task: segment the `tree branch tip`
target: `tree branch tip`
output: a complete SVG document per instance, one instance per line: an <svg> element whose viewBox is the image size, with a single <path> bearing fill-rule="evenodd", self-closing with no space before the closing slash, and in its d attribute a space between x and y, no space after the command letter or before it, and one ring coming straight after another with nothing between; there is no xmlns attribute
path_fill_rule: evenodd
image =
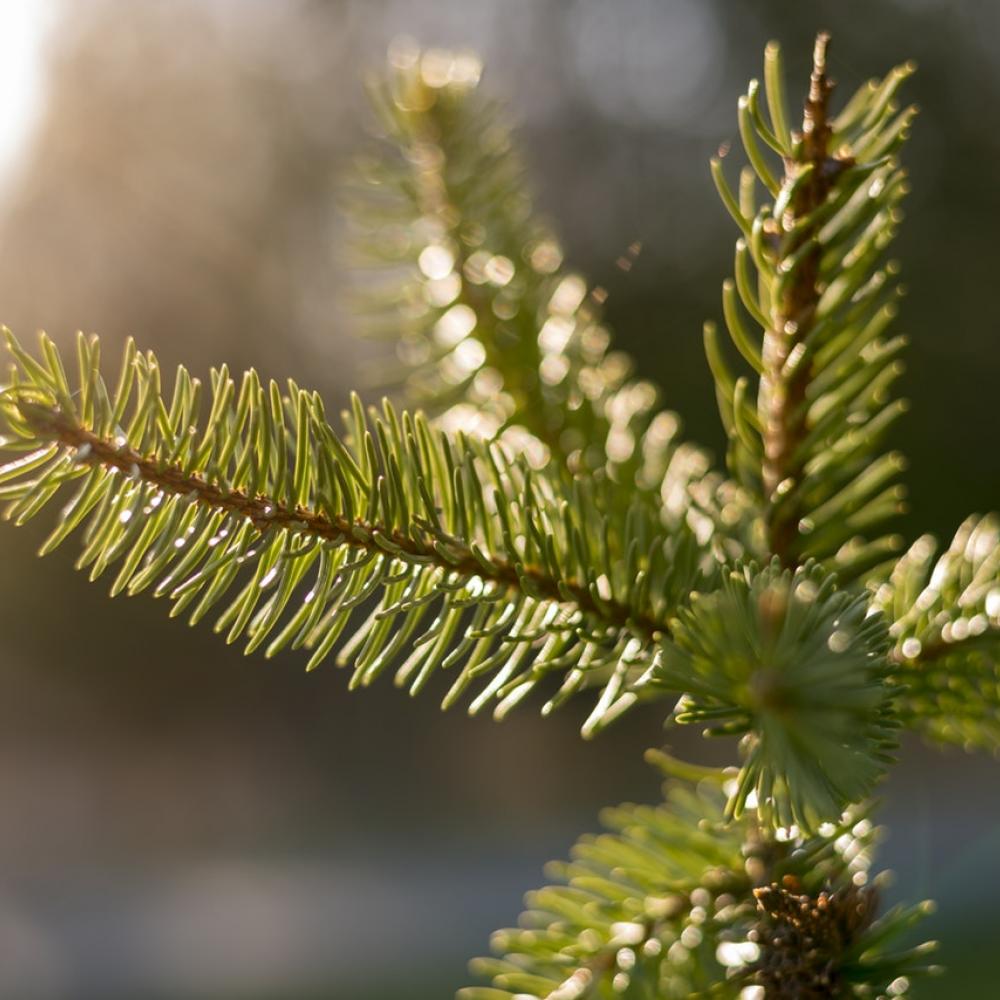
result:
<svg viewBox="0 0 1000 1000"><path fill-rule="evenodd" d="M818 74L825 74L827 56L832 38L831 32L827 30L822 30L817 33L814 45L813 57L814 63L814 68Z"/></svg>

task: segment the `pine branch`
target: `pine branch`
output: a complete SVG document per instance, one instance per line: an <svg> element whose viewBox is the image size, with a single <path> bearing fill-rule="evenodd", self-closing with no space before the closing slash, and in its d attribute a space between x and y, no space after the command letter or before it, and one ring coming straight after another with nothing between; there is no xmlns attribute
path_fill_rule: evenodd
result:
<svg viewBox="0 0 1000 1000"><path fill-rule="evenodd" d="M902 689L898 699L900 718L937 741L993 751L1000 749L1000 523L996 515L968 518L960 527L948 549L936 559L937 542L930 536L921 536L898 562L887 580L876 588L873 602L891 621L893 676Z"/></svg>
<svg viewBox="0 0 1000 1000"><path fill-rule="evenodd" d="M752 815L735 824L724 822L724 794L710 787L670 781L660 807L622 805L601 817L611 832L578 841L570 863L549 866L549 875L558 883L528 895L519 928L500 931L491 940L496 957L473 962L473 971L493 984L459 991L459 1000L576 1000L619 995L638 998L737 997L749 986L768 987L784 981L775 997L877 996L900 977L931 972L925 957L934 945L895 951L896 941L929 911L929 905L895 910L876 920L877 894L868 875L878 831L858 814L826 829L822 836L768 842L748 853L743 843L754 838ZM810 945L800 948L804 913L812 914ZM795 893L795 917L781 904ZM780 931L775 925L778 913L791 917Z"/></svg>
<svg viewBox="0 0 1000 1000"><path fill-rule="evenodd" d="M882 260L900 217L898 205L907 188L895 156L914 114L912 107L898 113L893 98L900 83L913 71L909 64L893 71L883 82L865 85L836 117L829 108L833 85L826 68L828 36L818 36L801 134L786 130L779 50L772 44L767 50L765 74L770 123L760 107L760 88L754 80L739 105L740 132L751 166L742 172L738 196L731 191L718 158L711 166L722 200L744 234L737 244L735 278L723 284L723 305L730 338L759 380L757 407L751 406L748 377L735 375L723 355L714 326L706 326L706 343L724 422L730 437L729 466L736 479L761 498L767 551L789 567L815 557L846 581L867 574L902 544L896 536L875 534L902 506L902 488L894 481L904 464L897 453L877 455L878 447L905 406L890 400L889 391L901 371L902 337L885 340L882 333L895 314L890 285L896 266ZM759 181L773 200L756 207L756 188ZM780 156L780 172L775 169L771 153Z"/></svg>
<svg viewBox="0 0 1000 1000"><path fill-rule="evenodd" d="M238 388L225 369L213 372L207 419L198 427L202 386L180 368L170 403L161 396L159 364L129 344L117 389L110 393L99 371L99 342L79 337L79 387L72 390L56 347L43 336L41 361L30 356L7 334L15 365L0 401L7 450L21 455L0 470L0 498L10 501L6 516L21 524L34 516L68 483L79 485L42 552L49 551L82 526L85 548L77 565L90 567L92 580L118 563L112 591L172 596L174 616L189 608L195 623L235 588L237 592L215 624L231 643L246 633L248 653L265 643L267 656L288 647L312 649L309 668L319 665L362 607L368 611L340 652L339 662L354 661L353 686L369 684L395 661L397 683L419 692L438 669L463 666L444 703L451 704L478 678L486 681L471 710L497 698L501 717L552 673L564 678L547 711L581 688L599 686L602 694L585 728L589 735L636 702L631 684L650 664L674 606L713 566L692 532L682 526L670 535L639 506L624 523L610 516L602 485L533 469L495 443L433 431L421 416L397 415L391 407L366 416L356 399L343 441L327 425L319 398L290 382L286 396L248 371Z"/></svg>
<svg viewBox="0 0 1000 1000"><path fill-rule="evenodd" d="M670 523L689 514L706 534L726 519L730 525L743 516L746 502L734 485L708 473L710 462L702 450L679 441L680 422L674 413L656 410L657 392L649 382L629 378L631 364L621 352L609 353L610 336L600 321L598 298L579 276L565 269L562 250L551 232L535 218L520 157L500 107L479 93L479 64L455 53L399 51L386 78L375 81L369 89L386 136L375 155L364 161L350 206L360 260L376 274L366 303L376 329L384 329L397 342L411 396L449 428L471 429L485 437L500 435L533 456L536 465L551 460L576 472L607 476L620 487L623 508L641 496ZM740 553L734 538L728 539L729 556Z"/></svg>

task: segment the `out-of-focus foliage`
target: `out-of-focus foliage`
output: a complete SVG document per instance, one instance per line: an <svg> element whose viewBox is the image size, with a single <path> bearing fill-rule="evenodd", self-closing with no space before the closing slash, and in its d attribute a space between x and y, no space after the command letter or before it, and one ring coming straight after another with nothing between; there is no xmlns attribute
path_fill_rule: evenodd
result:
<svg viewBox="0 0 1000 1000"><path fill-rule="evenodd" d="M724 524L727 535L746 515L746 500L734 484L709 471L710 459L702 449L680 441L677 414L657 408L658 392L651 382L631 377L632 363L625 353L610 350L610 333L600 318L600 289L589 292L585 279L567 268L559 241L536 216L503 107L479 92L481 64L472 56L400 45L391 54L388 76L373 80L369 89L384 137L359 165L348 202L355 233L356 258L367 277L363 300L370 330L393 341L403 367L398 373L414 403L429 410L445 428L503 438L537 466L549 461L614 482L623 509L639 500L660 508L669 524L687 517L703 535Z"/></svg>
<svg viewBox="0 0 1000 1000"><path fill-rule="evenodd" d="M937 542L930 536L921 536L896 564L887 580L876 588L873 603L890 618L896 678L903 687L897 707L904 720L922 730L934 740L975 749L1000 749L1000 524L996 515L967 518L946 550L937 557Z"/></svg>
<svg viewBox="0 0 1000 1000"><path fill-rule="evenodd" d="M569 862L549 865L548 874L556 883L529 894L519 927L496 932L492 944L498 957L474 961L473 970L493 984L460 991L460 1000L578 1000L619 996L647 1000L698 996L791 998L908 996L908 977L932 971L926 960L929 947L908 948L898 939L929 910L928 904L893 910L878 919L874 915L877 891L868 879L877 829L858 812L809 839L794 835L772 842L760 841L752 809L734 824L725 815L725 794L716 784L670 781L665 788L665 803L655 806L624 805L604 812L605 833L579 840Z"/></svg>
<svg viewBox="0 0 1000 1000"><path fill-rule="evenodd" d="M625 486L657 491L675 444L677 417L665 412L648 439L644 432L651 419L657 391L649 382L627 381L630 365L625 355L608 353L609 340L583 278L565 269L562 250L551 233L535 219L520 158L513 146L502 108L478 92L481 67L475 57L397 46L388 77L374 81L369 90L386 138L379 150L360 164L356 199L349 203L358 233L359 262L378 265L371 300L378 326L396 345L413 398L449 425L492 437L512 426L528 433L540 461L550 457L578 469L605 469Z"/></svg>

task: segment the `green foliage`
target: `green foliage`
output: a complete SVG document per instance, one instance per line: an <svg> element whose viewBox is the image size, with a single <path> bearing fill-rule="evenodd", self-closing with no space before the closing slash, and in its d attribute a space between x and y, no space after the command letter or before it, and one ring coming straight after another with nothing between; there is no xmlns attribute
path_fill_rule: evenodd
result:
<svg viewBox="0 0 1000 1000"><path fill-rule="evenodd" d="M499 957L474 961L473 970L493 984L460 991L460 1000L576 1000L617 997L651 1000L662 998L758 996L746 989L772 982L771 969L780 962L787 983L797 973L799 992L769 992L766 996L884 996L893 983L892 997L908 995L901 978L929 972L926 947L906 948L899 940L930 907L897 908L876 921L872 913L875 891L867 886L877 831L867 819L854 815L814 837L759 842L752 810L737 824L726 820L724 793L714 784L671 781L666 787L664 803L656 807L627 805L606 811L602 819L609 832L577 842L570 862L550 865L548 874L557 883L528 894L519 927L497 932L491 944ZM813 943L791 953L762 902L785 891L789 885L801 892L868 901L847 932L823 916L812 925ZM810 968L804 957L811 954L817 960Z"/></svg>
<svg viewBox="0 0 1000 1000"><path fill-rule="evenodd" d="M356 221L358 261L377 265L383 273L371 301L381 326L387 327L407 365L408 388L417 402L449 423L471 425L490 438L513 425L524 430L545 450L579 469L616 468L630 486L644 456L632 424L648 424L656 393L650 383L624 383L628 364L621 356L607 357L608 335L598 324L595 305L582 278L563 269L563 252L551 234L534 219L522 168L501 108L478 92L479 66L473 59L444 57L398 47L387 77L369 87L387 142L362 164L352 216ZM666 414L652 440L668 453L675 448L676 419ZM655 491L664 472L655 459L644 484Z"/></svg>
<svg viewBox="0 0 1000 1000"><path fill-rule="evenodd" d="M920 537L894 567L889 578L876 589L873 602L892 620L893 656L896 679L904 688L897 700L900 716L938 741L958 744L970 749L1000 750L1000 524L996 515L968 518L960 527L948 549L935 560L937 545L931 536Z"/></svg>
<svg viewBox="0 0 1000 1000"><path fill-rule="evenodd" d="M862 87L835 118L827 113L831 84L826 74L826 37L820 35L802 133L787 131L779 49L769 45L765 68L767 116L761 107L761 87L753 80L739 103L739 130L751 165L741 173L738 195L732 192L717 158L711 168L721 196L742 234L736 246L735 277L723 285L723 304L728 334L759 383L755 407L747 375L735 376L723 354L713 324L706 327L706 347L730 444L727 463L736 479L758 497L763 510L767 551L790 565L815 557L837 571L842 581L861 575L887 559L900 545L897 536L868 536L901 508L902 488L894 481L903 464L898 453L877 454L885 434L905 408L889 392L902 370L899 357L906 339L883 336L895 312L892 278L897 266L883 261L900 217L898 205L908 187L896 157L915 109L898 110L894 99L898 87L913 70L910 64ZM764 201L758 205L758 183L764 188Z"/></svg>
<svg viewBox="0 0 1000 1000"><path fill-rule="evenodd" d="M372 92L385 135L351 193L358 255L367 265L371 324L400 340L401 380L432 416L352 405L338 435L316 393L216 370L205 387L180 367L168 396L156 358L129 345L114 388L103 380L98 339L78 337L75 379L44 335L36 358L6 335L13 362L0 402L3 429L0 492L8 518L21 525L71 489L43 553L79 531L91 579L112 572L111 594L150 591L196 622L220 605L215 629L268 655L303 646L312 669L334 651L360 687L387 671L414 694L449 669L448 706L472 690L471 712L491 703L498 718L543 685L549 711L583 688L599 692L583 733L592 735L643 699L676 698L667 720L738 738L739 766L718 770L652 756L673 777L663 805L609 811L609 834L582 840L552 886L530 896L522 928L497 934L494 958L478 965L492 985L464 991L465 1000L582 1000L586 998L905 996L925 954L897 942L924 909L895 910L880 918L868 871L875 836L863 804L887 766L900 724L963 746L1000 749L1000 525L995 517L968 520L942 557L924 537L893 565L900 542L885 526L901 506L900 457L882 448L903 404L890 398L904 339L885 335L895 312L894 264L885 260L907 184L896 157L914 112L895 107L909 64L863 87L834 116L824 36L818 38L801 131L791 131L777 46L766 49L763 90L753 81L739 104L739 128L749 163L734 194L717 159L711 171L739 230L734 279L723 284L725 326L748 371L738 375L713 326L706 327L706 347L729 444L727 480L698 448L679 442L679 424L611 345L585 281L566 269L556 240L534 217L519 160L499 107L479 93L479 63L469 57L399 48Z"/></svg>
<svg viewBox="0 0 1000 1000"><path fill-rule="evenodd" d="M626 805L606 811L602 819L610 832L578 841L569 863L550 865L547 874L558 883L528 894L520 927L497 932L491 944L500 958L476 960L472 970L494 982L494 989L468 989L459 994L462 1000L507 1000L514 996L546 997L623 995L628 996L688 996L723 978L726 969L715 959L716 946L746 908L752 884L743 870L741 829L723 824L721 792L708 788L702 791L679 783L668 789L666 803L657 807Z"/></svg>
<svg viewBox="0 0 1000 1000"><path fill-rule="evenodd" d="M449 429L472 429L482 436L499 436L541 463L551 459L575 472L592 473L615 482L623 509L641 499L657 509L669 524L685 516L705 531L724 520L730 529L745 516L746 499L734 484L708 472L711 461L703 450L680 441L677 414L656 410L658 392L650 382L631 378L631 361L624 353L610 351L610 334L599 318L599 293L589 294L585 279L567 269L557 239L535 216L519 156L502 108L479 91L480 66L473 57L399 47L394 51L387 77L373 80L369 88L384 136L372 154L362 160L347 200L355 235L355 257L367 278L364 300L370 330L389 334L405 367L399 373L411 399ZM740 553L735 538L727 538L729 556Z"/></svg>
<svg viewBox="0 0 1000 1000"><path fill-rule="evenodd" d="M888 639L886 626L880 615L867 616L866 596L841 590L817 565L783 571L776 560L762 571L747 565L725 574L717 591L699 596L672 621L672 640L651 672L653 683L686 692L674 712L677 723L707 724L714 733L745 735L743 763L728 812L739 817L752 794L760 816L770 824L811 830L867 795L891 759L887 754L895 745L890 693L886 684Z"/></svg>
<svg viewBox="0 0 1000 1000"><path fill-rule="evenodd" d="M162 398L157 359L128 345L117 388L110 392L100 373L98 340L78 337L79 387L72 388L55 345L43 336L41 361L26 353L8 332L8 348L17 361L0 402L6 449L20 455L0 470L8 518L24 524L71 483L77 487L42 552L49 551L81 527L85 547L77 563L95 579L116 565L111 594L146 591L173 598L172 616L188 610L193 624L235 591L214 625L231 643L246 634L248 653L263 645L269 657L287 646L311 649L310 670L328 655L359 609L366 611L338 656L354 666L352 686L368 684L396 662L396 682L417 694L438 670L462 666L443 703L450 705L481 680L471 711L498 699L495 715L502 717L551 672L565 676L547 711L581 688L600 684L602 695L584 730L590 734L636 701L628 681L645 670L673 606L712 571L712 562L683 521L669 535L643 504L622 521L608 517L606 489L583 478L535 469L499 443L433 430L422 417L385 410L366 415L355 398L343 440L326 423L321 399L290 382L284 395L273 381L266 389L251 370L237 386L225 368L212 373L207 419L196 425L202 386L180 367L171 400Z"/></svg>

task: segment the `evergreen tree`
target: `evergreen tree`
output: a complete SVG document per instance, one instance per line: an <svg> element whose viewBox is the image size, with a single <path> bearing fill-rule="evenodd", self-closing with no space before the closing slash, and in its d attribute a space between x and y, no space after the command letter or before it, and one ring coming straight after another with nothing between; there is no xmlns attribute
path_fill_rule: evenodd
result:
<svg viewBox="0 0 1000 1000"><path fill-rule="evenodd" d="M704 339L728 442L725 474L713 471L706 452L681 440L678 420L611 346L595 294L565 266L557 240L535 219L502 110L479 91L480 65L471 57L398 48L371 93L385 134L349 191L358 254L372 270L365 292L371 328L396 339L414 412L353 403L335 430L317 393L216 369L205 385L180 368L166 394L156 358L129 343L116 382L105 382L97 338L78 337L73 378L48 337L33 355L6 333L12 365L0 402L9 461L0 471L7 518L21 525L70 490L43 554L79 532L81 569L112 576L111 594L151 591L196 622L220 605L214 629L266 654L303 647L311 670L333 653L358 687L385 673L416 694L441 670L453 676L444 701L503 716L541 687L547 713L582 691L592 699L583 735L592 736L641 701L660 701L671 726L693 724L735 742L733 767L708 768L649 751L667 781L662 804L610 809L604 835L582 839L547 887L530 895L520 927L499 932L475 971L491 984L462 990L464 1000L582 1000L589 997L905 997L932 949L902 939L929 904L880 911L869 795L892 761L900 728L918 729L932 740L995 751L1000 743L1000 527L993 517L968 519L942 557L926 536L906 550L888 525L902 507L901 457L883 444L905 405L891 396L905 340L887 332L896 312L895 265L886 259L908 185L897 158L914 113L896 104L909 64L865 85L834 114L825 35L818 37L801 126L792 128L778 46L767 47L763 74L738 101L739 129L748 160L734 191L720 155L710 170L738 230L733 277L722 284L726 340L708 323Z"/></svg>

